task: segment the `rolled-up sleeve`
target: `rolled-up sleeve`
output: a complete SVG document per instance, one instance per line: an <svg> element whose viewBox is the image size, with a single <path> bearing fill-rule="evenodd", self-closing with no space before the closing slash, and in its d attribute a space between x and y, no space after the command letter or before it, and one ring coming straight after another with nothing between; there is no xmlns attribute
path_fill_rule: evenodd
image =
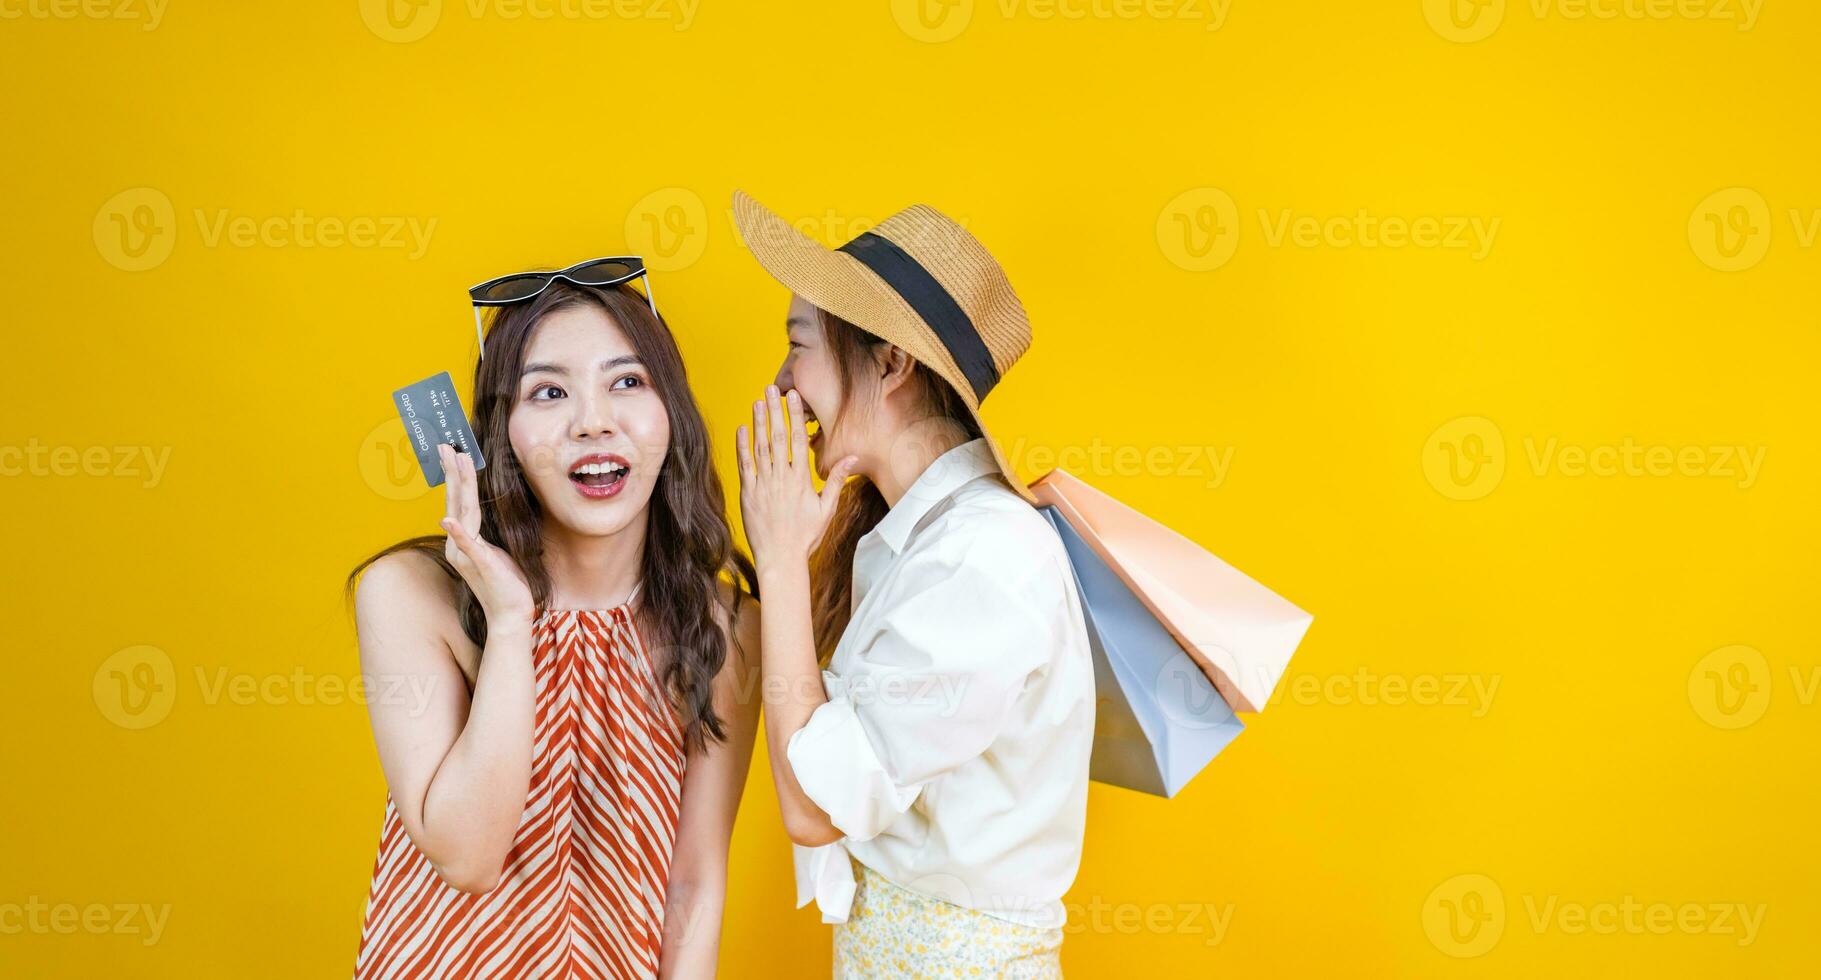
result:
<svg viewBox="0 0 1821 980"><path fill-rule="evenodd" d="M868 626L868 635L846 638L858 644L839 672L823 671L828 699L788 741L786 754L800 787L848 838L867 841L887 828L916 801L925 784L985 752L999 735L1030 675L1047 664L1063 619L1061 591L1024 581L1010 581L973 563L906 558L927 562L899 579L908 584L902 595L880 596L890 607Z"/></svg>

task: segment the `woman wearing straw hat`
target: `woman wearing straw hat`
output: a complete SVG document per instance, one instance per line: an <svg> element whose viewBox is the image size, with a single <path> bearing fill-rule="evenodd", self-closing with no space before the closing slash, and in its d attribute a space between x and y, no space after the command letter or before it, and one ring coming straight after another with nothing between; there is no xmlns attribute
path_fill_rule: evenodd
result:
<svg viewBox="0 0 1821 980"><path fill-rule="evenodd" d="M813 899L834 924L835 975L1058 977L1065 893L1080 863L1094 713L1094 676L1084 621L1064 549L978 418L979 403L1031 343L1029 322L1000 266L967 231L930 207L912 206L835 250L814 242L738 191L733 210L742 236L762 267L793 292L787 317L789 354L737 439L744 523L766 603L761 617L766 731L785 825L796 847L799 906Z"/></svg>

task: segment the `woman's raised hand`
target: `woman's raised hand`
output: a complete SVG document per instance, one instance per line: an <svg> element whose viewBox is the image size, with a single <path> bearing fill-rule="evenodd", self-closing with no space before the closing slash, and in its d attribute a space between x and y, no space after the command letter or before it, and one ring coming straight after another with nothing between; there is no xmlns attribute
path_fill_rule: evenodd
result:
<svg viewBox="0 0 1821 980"><path fill-rule="evenodd" d="M437 447L445 475L446 514L439 524L448 537L445 547L445 557L472 590L484 611L490 626L496 628L512 620L529 624L534 615L535 605L530 589L522 573L509 554L481 537L482 516L478 499L478 481L470 454L456 452L448 443Z"/></svg>
<svg viewBox="0 0 1821 980"><path fill-rule="evenodd" d="M813 470L800 397L794 390L783 398L775 385L767 387L764 398L753 403L753 422L750 440L746 426L737 427L736 438L743 524L755 561L775 560L804 561L816 547L835 510L844 483L858 461L856 456L847 456L834 465L820 493L812 485Z"/></svg>

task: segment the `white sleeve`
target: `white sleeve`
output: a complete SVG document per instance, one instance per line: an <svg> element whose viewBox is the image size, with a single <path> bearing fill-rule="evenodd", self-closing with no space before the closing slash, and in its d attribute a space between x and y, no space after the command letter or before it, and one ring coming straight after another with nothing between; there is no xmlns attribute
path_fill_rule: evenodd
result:
<svg viewBox="0 0 1821 980"><path fill-rule="evenodd" d="M906 557L924 566L901 569L898 579L914 591L887 597L891 607L872 623L842 675L823 671L829 699L789 741L786 755L800 786L849 839L868 840L884 830L912 805L927 782L980 755L996 740L1029 676L1049 662L1067 620L1065 594L1048 585L1044 562L1035 562L1034 576L1026 582L1009 582L969 561L945 563L939 558Z"/></svg>

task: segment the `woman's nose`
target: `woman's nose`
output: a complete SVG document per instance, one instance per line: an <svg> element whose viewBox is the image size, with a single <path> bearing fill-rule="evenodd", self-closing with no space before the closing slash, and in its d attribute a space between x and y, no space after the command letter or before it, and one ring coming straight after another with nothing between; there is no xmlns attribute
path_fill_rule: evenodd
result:
<svg viewBox="0 0 1821 980"><path fill-rule="evenodd" d="M780 366L774 377L773 384L777 386L780 392L788 392L794 386L791 372L787 362Z"/></svg>
<svg viewBox="0 0 1821 980"><path fill-rule="evenodd" d="M574 438L581 439L612 434L614 421L608 398L603 395L590 393L573 396L574 415L572 422L572 434Z"/></svg>

